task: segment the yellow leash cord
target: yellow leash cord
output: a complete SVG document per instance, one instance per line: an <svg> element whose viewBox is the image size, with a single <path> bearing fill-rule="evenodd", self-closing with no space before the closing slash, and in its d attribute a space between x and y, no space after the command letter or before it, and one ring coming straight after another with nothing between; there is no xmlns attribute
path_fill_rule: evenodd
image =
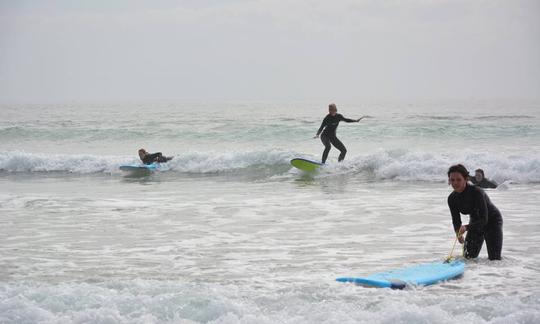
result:
<svg viewBox="0 0 540 324"><path fill-rule="evenodd" d="M455 248L456 244L458 240L458 236L456 233L456 236L450 253L448 257L447 257L445 262L450 262L453 257L453 252Z"/></svg>

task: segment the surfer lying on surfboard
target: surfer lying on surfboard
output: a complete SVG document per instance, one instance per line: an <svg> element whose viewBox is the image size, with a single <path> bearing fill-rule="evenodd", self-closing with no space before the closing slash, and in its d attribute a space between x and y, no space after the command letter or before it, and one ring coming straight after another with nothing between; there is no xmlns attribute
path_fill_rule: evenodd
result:
<svg viewBox="0 0 540 324"><path fill-rule="evenodd" d="M475 171L475 175L473 176L469 175L469 179L473 184L482 188L487 188L494 189L498 186L496 182L492 180L490 180L486 178L483 170L481 169L476 169Z"/></svg>
<svg viewBox="0 0 540 324"><path fill-rule="evenodd" d="M166 162L172 159L174 157L167 157L163 156L161 152L153 153L151 154L147 152L144 148L140 148L138 152L140 158L143 163L147 165L151 164L155 162L160 163Z"/></svg>
<svg viewBox="0 0 540 324"><path fill-rule="evenodd" d="M321 134L321 140L325 148L323 152L322 159L322 163L325 163L332 145L338 149L340 152L338 159L339 163L344 159L347 151L345 147L341 141L336 137L336 130L338 126L340 121L344 121L348 123L354 122L358 122L366 116L364 116L355 120L346 118L342 115L337 113L337 106L332 102L329 106L329 113L324 119L314 138L318 138Z"/></svg>

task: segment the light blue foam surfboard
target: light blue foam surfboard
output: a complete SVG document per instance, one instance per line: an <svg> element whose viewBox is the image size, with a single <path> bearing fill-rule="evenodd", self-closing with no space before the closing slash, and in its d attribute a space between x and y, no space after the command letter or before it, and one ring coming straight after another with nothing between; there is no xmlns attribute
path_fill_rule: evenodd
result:
<svg viewBox="0 0 540 324"><path fill-rule="evenodd" d="M422 264L404 268L397 269L386 272L375 273L366 277L343 277L335 279L340 282L349 282L368 287L378 287L385 288L402 289L409 285L424 286L434 284L441 281L448 280L460 277L464 273L465 263L460 260L454 260L447 263L442 261L438 262Z"/></svg>
<svg viewBox="0 0 540 324"><path fill-rule="evenodd" d="M159 165L158 163L146 164L141 164L133 163L135 164L131 164L121 165L119 168L120 170L125 171L155 171L159 169Z"/></svg>
<svg viewBox="0 0 540 324"><path fill-rule="evenodd" d="M306 171L308 172L315 171L325 164L323 164L319 162L309 160L301 158L295 158L290 161L291 165L303 171Z"/></svg>

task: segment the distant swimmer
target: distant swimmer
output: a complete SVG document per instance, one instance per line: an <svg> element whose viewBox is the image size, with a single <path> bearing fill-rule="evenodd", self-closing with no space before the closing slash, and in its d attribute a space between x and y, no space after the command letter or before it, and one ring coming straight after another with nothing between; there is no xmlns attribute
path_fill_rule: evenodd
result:
<svg viewBox="0 0 540 324"><path fill-rule="evenodd" d="M454 190L448 197L448 205L451 213L454 230L460 243L465 244L463 249L465 258L476 258L479 253L485 239L489 260L500 260L503 240L503 220L500 212L481 187L470 185L467 180L469 174L466 168L462 164L450 166L448 173L449 182ZM461 218L461 214L469 215L469 225L462 225ZM465 239L463 239L463 234L467 232Z"/></svg>
<svg viewBox="0 0 540 324"><path fill-rule="evenodd" d="M139 156L141 160L144 164L151 164L155 162L160 163L166 162L172 159L174 157L167 157L163 156L161 152L153 153L151 154L147 152L144 148L140 148L138 152Z"/></svg>
<svg viewBox="0 0 540 324"><path fill-rule="evenodd" d="M346 118L342 115L337 113L337 106L333 103L329 105L329 113L324 119L314 138L318 138L320 136L322 142L325 147L322 157L322 163L325 163L332 145L337 148L340 152L338 159L339 162L343 161L347 152L346 148L340 140L336 136L336 130L338 126L340 121L344 121L348 123L354 122L358 122L366 116L364 116L355 120Z"/></svg>
<svg viewBox="0 0 540 324"><path fill-rule="evenodd" d="M479 169L475 170L475 176L470 176L469 174L469 179L473 184L482 188L489 188L493 189L498 187L496 186L498 186L496 182L485 178L484 172L482 169Z"/></svg>

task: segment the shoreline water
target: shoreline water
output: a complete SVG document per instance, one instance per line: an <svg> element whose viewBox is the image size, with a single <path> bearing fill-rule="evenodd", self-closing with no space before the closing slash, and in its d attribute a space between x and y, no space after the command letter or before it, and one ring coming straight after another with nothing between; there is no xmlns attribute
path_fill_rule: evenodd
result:
<svg viewBox="0 0 540 324"><path fill-rule="evenodd" d="M350 151L343 165L335 163L336 151L331 150L328 169L309 176L289 167L288 160L299 153L316 159L322 151L321 143L311 138L323 118L307 108L287 112L257 105L246 110L233 106L235 115L215 114L212 121L188 118L172 108L162 117L153 115L137 129L151 140L145 141L131 133L118 140L136 115L129 114L129 107L100 115L84 108L72 111L72 121L58 128L58 111L43 111L38 126L31 110L20 112L0 123L0 322L31 323L35 322L206 323L314 323L399 323L472 321L483 323L540 322L539 260L540 250L538 207L540 168L538 110L521 107L526 112L497 114L488 106L457 125L458 132L452 132L452 111L415 115L382 112L364 124L341 124L337 133ZM486 191L504 217L503 261L488 262L484 246L478 260L469 261L463 278L428 287L415 287L400 291L366 288L334 282L338 276L366 274L403 266L445 259L453 243L451 218L445 201L451 190L445 179L448 164L466 161L470 169L483 166L487 177L504 183L498 189ZM116 170L119 164L136 161L135 154L140 145L176 155L166 172L133 177ZM469 137L491 128L476 145ZM221 109L214 105L197 116L211 115ZM27 136L39 128L48 136ZM499 129L491 129L503 121L508 124ZM342 110L346 116L362 112ZM26 130L13 132L9 127L21 127ZM189 127L198 130L187 137Z"/></svg>

